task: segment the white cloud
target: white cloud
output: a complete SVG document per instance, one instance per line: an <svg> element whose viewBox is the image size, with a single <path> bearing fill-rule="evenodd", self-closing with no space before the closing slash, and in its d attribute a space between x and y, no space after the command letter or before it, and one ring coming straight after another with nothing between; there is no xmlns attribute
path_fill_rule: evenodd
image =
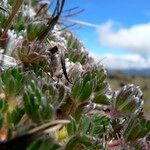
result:
<svg viewBox="0 0 150 150"><path fill-rule="evenodd" d="M149 68L150 66L150 57L148 58L142 57L141 55L137 54L128 54L122 55L108 54L101 56L97 56L93 54L92 55L98 62L98 60L103 62L102 63L106 68L113 69L128 69L132 68L131 69L135 68L136 69L140 69Z"/></svg>
<svg viewBox="0 0 150 150"><path fill-rule="evenodd" d="M138 53L142 55L145 55L150 54L150 23L136 25L132 26L129 28L121 28L115 29L117 28L115 23L113 21L109 21L105 23L99 26L101 27L98 28L99 38L100 44L103 45L108 46L112 48L118 48L124 50L126 50Z"/></svg>

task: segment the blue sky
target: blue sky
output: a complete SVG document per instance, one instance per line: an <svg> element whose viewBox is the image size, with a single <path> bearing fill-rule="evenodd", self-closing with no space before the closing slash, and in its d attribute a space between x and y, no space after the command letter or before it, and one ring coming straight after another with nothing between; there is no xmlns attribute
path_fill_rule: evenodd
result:
<svg viewBox="0 0 150 150"><path fill-rule="evenodd" d="M120 67L125 68L132 67L137 67L145 68L150 67L150 42L147 41L148 37L150 40L150 0L66 0L65 10L66 9L72 8L78 5L80 9L85 9L85 11L78 15L68 19L74 19L83 21L98 25L98 28L94 28L80 25L81 29L74 31L77 36L85 43L85 45L90 52L91 53L100 59L106 56L105 63L109 68L111 63L114 68ZM123 62L117 62L121 60ZM118 65L119 63L123 66ZM129 65L132 63L134 65ZM112 62L109 60L112 59Z"/></svg>

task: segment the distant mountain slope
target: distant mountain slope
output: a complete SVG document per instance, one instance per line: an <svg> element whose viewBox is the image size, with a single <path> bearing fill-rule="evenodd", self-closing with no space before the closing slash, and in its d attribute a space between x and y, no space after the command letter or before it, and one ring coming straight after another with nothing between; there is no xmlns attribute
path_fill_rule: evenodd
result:
<svg viewBox="0 0 150 150"><path fill-rule="evenodd" d="M121 71L125 73L125 74L139 76L150 76L150 68L140 69L136 69L132 68L134 69L129 69L119 70ZM118 70L110 70L107 72L112 73L113 73L117 71Z"/></svg>

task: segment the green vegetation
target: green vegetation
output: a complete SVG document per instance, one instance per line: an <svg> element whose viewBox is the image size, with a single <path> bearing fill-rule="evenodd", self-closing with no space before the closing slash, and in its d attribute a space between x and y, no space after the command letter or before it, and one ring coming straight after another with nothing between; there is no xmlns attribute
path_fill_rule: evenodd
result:
<svg viewBox="0 0 150 150"><path fill-rule="evenodd" d="M65 0L56 0L54 4L56 5L52 14L48 13L50 3L44 2L40 2L36 0L29 1L27 0L2 0L0 3L0 48L1 52L0 63L0 150L25 150L79 150L120 149L137 149L141 150L147 148L149 144L150 120L146 119L142 109L143 105L142 92L139 87L129 83L116 91L112 91L107 78L107 73L103 66L97 63L91 58L81 42L69 30L63 30L59 23L59 19L65 4Z"/></svg>
<svg viewBox="0 0 150 150"><path fill-rule="evenodd" d="M134 84L140 87L143 92L144 107L143 107L147 118L149 118L150 110L149 111L150 105L150 91L149 93L150 89L150 77L148 76L130 76L122 72L118 71L112 75L109 75L108 78L108 82L110 83L113 90L116 90L127 84Z"/></svg>

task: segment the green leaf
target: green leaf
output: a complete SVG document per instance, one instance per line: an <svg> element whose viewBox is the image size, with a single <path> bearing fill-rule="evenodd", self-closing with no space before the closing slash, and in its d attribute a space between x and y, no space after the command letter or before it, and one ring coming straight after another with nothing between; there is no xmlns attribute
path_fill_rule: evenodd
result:
<svg viewBox="0 0 150 150"><path fill-rule="evenodd" d="M74 83L71 90L71 96L73 99L77 99L76 98L81 90L82 88L81 80L79 79L77 79Z"/></svg>
<svg viewBox="0 0 150 150"><path fill-rule="evenodd" d="M81 103L77 108L75 111L74 116L73 116L75 119L78 124L80 120L84 111L84 106L81 105L85 103Z"/></svg>
<svg viewBox="0 0 150 150"><path fill-rule="evenodd" d="M43 94L41 90L33 84L35 82L31 83L31 87L30 85L26 90L26 92L25 92L23 97L24 103L25 108L26 112L30 118L33 122L37 123L42 121L45 122L52 119L54 115L54 108L49 104L47 99L46 98Z"/></svg>
<svg viewBox="0 0 150 150"><path fill-rule="evenodd" d="M141 126L139 130L140 130L139 135L138 133L138 138L142 138L147 135L150 131L150 120L142 119L140 121Z"/></svg>
<svg viewBox="0 0 150 150"><path fill-rule="evenodd" d="M19 70L15 68L11 69L13 70L10 70L13 77L17 77L19 72Z"/></svg>
<svg viewBox="0 0 150 150"><path fill-rule="evenodd" d="M105 95L100 94L96 94L94 97L93 102L99 104L110 105L110 99Z"/></svg>
<svg viewBox="0 0 150 150"><path fill-rule="evenodd" d="M78 126L78 131L84 134L88 134L90 132L92 123L91 120L91 118L86 115L83 115L81 119L80 118L79 128Z"/></svg>
<svg viewBox="0 0 150 150"><path fill-rule="evenodd" d="M88 73L84 75L83 80L83 85L82 83L83 87L84 87L88 81L91 81L91 77L90 73Z"/></svg>
<svg viewBox="0 0 150 150"><path fill-rule="evenodd" d="M44 25L46 24L35 22L28 24L27 29L27 36L30 41L31 39L31 41L36 39L37 37L38 39L39 34L40 36L42 32L45 31L46 26Z"/></svg>
<svg viewBox="0 0 150 150"><path fill-rule="evenodd" d="M7 111L8 105L7 101L2 99L0 99L0 111L1 113L5 113Z"/></svg>
<svg viewBox="0 0 150 150"><path fill-rule="evenodd" d="M80 101L78 102L83 102L87 101L87 99L91 96L93 88L93 87L92 83L88 81L83 88L81 92L81 94L76 98Z"/></svg>
<svg viewBox="0 0 150 150"><path fill-rule="evenodd" d="M140 138L142 138L147 135L150 131L150 121L143 118L138 118L138 116L134 115L132 115L130 119L129 119L124 127L123 134L124 137L126 141L134 141Z"/></svg>
<svg viewBox="0 0 150 150"><path fill-rule="evenodd" d="M137 109L139 109L140 105L140 104L133 100L132 100L126 104L123 108L119 108L122 110L120 111L129 115L135 111Z"/></svg>
<svg viewBox="0 0 150 150"><path fill-rule="evenodd" d="M2 83L2 88L5 93L8 97L13 96L15 96L19 91L23 85L24 82L22 81L25 79L23 74L20 68L12 68L8 69L3 72L2 71L1 78Z"/></svg>
<svg viewBox="0 0 150 150"><path fill-rule="evenodd" d="M115 104L116 102L116 107L122 107L120 106L124 105L125 101L126 103L127 101L132 95L132 91L131 90L125 91L126 90L121 90L117 97L116 96L116 100Z"/></svg>
<svg viewBox="0 0 150 150"><path fill-rule="evenodd" d="M54 115L54 108L50 105L48 103L44 105L40 105L42 106L41 110L39 110L41 118L45 121L48 121L52 119Z"/></svg>
<svg viewBox="0 0 150 150"><path fill-rule="evenodd" d="M3 126L4 121L4 117L0 114L0 131Z"/></svg>
<svg viewBox="0 0 150 150"><path fill-rule="evenodd" d="M37 112L37 108L38 108L36 104L36 107L33 99L31 103L31 101L30 96L28 92L25 92L23 96L24 104L24 105L26 112L31 120L34 122L39 122L39 113Z"/></svg>
<svg viewBox="0 0 150 150"><path fill-rule="evenodd" d="M74 150L79 149L79 147L83 145L87 147L92 145L91 139L87 136L86 135L78 134L76 135L75 135L69 140L65 146L65 150Z"/></svg>
<svg viewBox="0 0 150 150"><path fill-rule="evenodd" d="M101 83L106 79L107 75L103 73L105 72L103 70L99 73L101 74L100 77L98 73L97 77L98 76L97 82L100 83Z"/></svg>
<svg viewBox="0 0 150 150"><path fill-rule="evenodd" d="M23 108L16 107L16 108L12 113L13 124L14 123L16 125L19 123L23 116L25 112Z"/></svg>
<svg viewBox="0 0 150 150"><path fill-rule="evenodd" d="M105 92L108 87L108 83L107 82L103 82L103 83L98 84L95 90L93 91L100 93L98 94L102 93L101 94L105 93Z"/></svg>
<svg viewBox="0 0 150 150"><path fill-rule="evenodd" d="M67 124L67 131L69 135L70 135L74 134L77 130L77 125L75 119L72 117L70 117L70 123Z"/></svg>
<svg viewBox="0 0 150 150"><path fill-rule="evenodd" d="M11 75L10 69L6 69L8 70L4 70L4 72L2 72L1 76L2 80L4 83L8 80Z"/></svg>
<svg viewBox="0 0 150 150"><path fill-rule="evenodd" d="M6 92L6 94L7 92L9 96L12 96L16 94L15 87L15 79L14 78L10 78L8 85L6 85L8 88Z"/></svg>
<svg viewBox="0 0 150 150"><path fill-rule="evenodd" d="M106 133L105 129L109 126L110 122L110 119L106 117L96 117L93 119L94 127L95 125L94 130L94 134L96 134L100 135L101 134L102 135L105 131Z"/></svg>

